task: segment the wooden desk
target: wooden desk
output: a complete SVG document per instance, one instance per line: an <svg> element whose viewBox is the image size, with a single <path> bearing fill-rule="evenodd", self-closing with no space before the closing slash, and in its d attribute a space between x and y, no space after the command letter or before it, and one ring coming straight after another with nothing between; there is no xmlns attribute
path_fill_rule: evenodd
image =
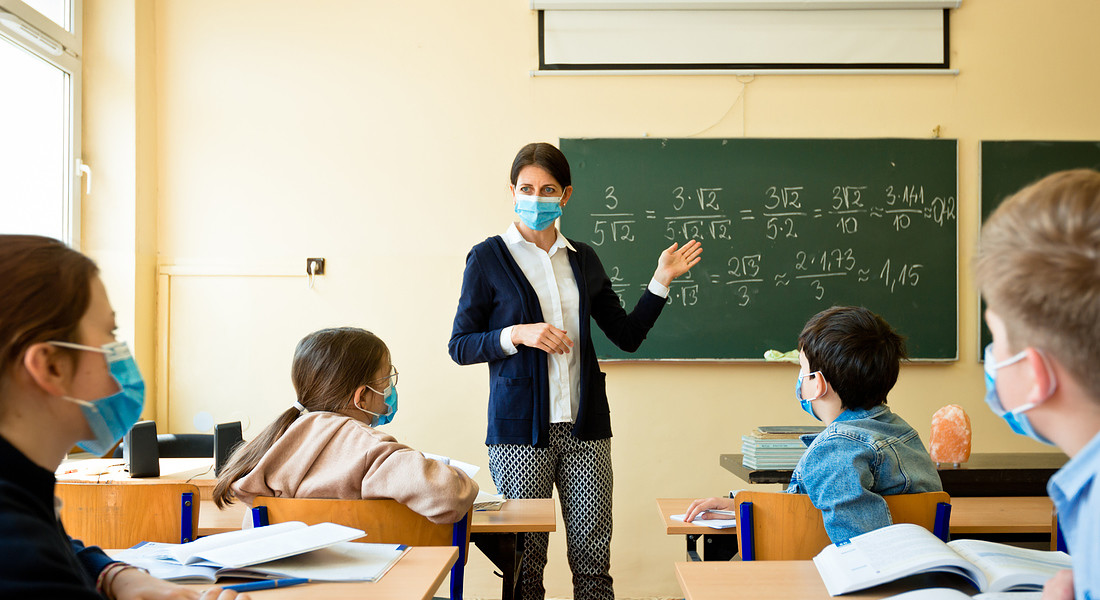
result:
<svg viewBox="0 0 1100 600"><path fill-rule="evenodd" d="M503 574L502 591L503 600L514 599L525 540L525 532L551 532L556 530L556 515L552 499L507 500L499 511L475 511L471 525L471 540ZM202 536L240 529L244 519L248 512L248 507L238 502L223 510L219 510L212 500L205 500L200 503L198 523L198 535Z"/></svg>
<svg viewBox="0 0 1100 600"><path fill-rule="evenodd" d="M161 476L154 478L131 478L125 468L125 461L121 459L108 459L94 458L63 461L55 473L57 481L98 483L109 482L131 482L191 483L199 488L201 500L212 500L212 493L216 480L213 473L213 458L160 458Z"/></svg>
<svg viewBox="0 0 1100 600"><path fill-rule="evenodd" d="M676 562L675 567L678 581L687 600L832 600L829 595L812 561L763 561L735 562ZM972 594L975 590L960 576L940 573L914 576L859 592L845 594L843 598L879 599L907 591L928 587L950 587Z"/></svg>
<svg viewBox="0 0 1100 600"><path fill-rule="evenodd" d="M950 521L950 532L953 538L962 538L977 534L1007 535L1034 534L1049 539L1052 533L1053 503L1047 496L1035 497L963 497L951 499L952 509ZM697 539L704 538L705 560L729 560L737 551L736 528L717 530L703 526L672 520L670 515L683 514L693 499L687 498L658 498L657 502L658 512L665 526L667 535L687 535L687 552L690 559L698 561Z"/></svg>
<svg viewBox="0 0 1100 600"><path fill-rule="evenodd" d="M266 590L252 593L253 597L272 598L307 598L311 600L359 600L363 598L374 600L429 600L439 587L458 557L458 547L412 547L382 578L374 582L346 582L312 583L280 589ZM201 590L213 587L209 584L189 584L184 586ZM219 582L224 585L254 580L239 580L232 579ZM119 550L107 550L109 555Z"/></svg>
<svg viewBox="0 0 1100 600"><path fill-rule="evenodd" d="M673 535L685 535L687 559L694 561L728 561L739 552L735 527L721 530L671 519L672 515L685 514L688 507L694 498L657 498L658 513L665 524L666 534ZM701 558L698 552L697 542L702 537L705 551Z"/></svg>
<svg viewBox="0 0 1100 600"><path fill-rule="evenodd" d="M953 497L1014 496L1046 496L1046 485L1049 478L1069 460L1063 453L977 453L971 455L970 460L956 468L948 464L942 465L938 470L944 489ZM751 470L743 467L743 454L721 454L720 465L738 477L750 483L789 483L791 470Z"/></svg>

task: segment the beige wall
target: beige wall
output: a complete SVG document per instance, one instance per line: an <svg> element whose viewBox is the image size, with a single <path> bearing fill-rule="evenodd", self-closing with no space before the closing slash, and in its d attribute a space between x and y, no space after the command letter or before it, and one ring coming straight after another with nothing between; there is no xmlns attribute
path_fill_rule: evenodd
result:
<svg viewBox="0 0 1100 600"><path fill-rule="evenodd" d="M979 318L970 267L978 224L978 141L984 139L1100 139L1098 64L1100 5L1090 0L967 0L951 15L952 61L959 76L583 77L529 78L536 61L536 17L525 2L158 0L146 19L133 0L86 0L87 53L86 93L85 146L118 158L98 165L98 181L124 178L125 186L101 188L85 199L86 240L119 232L141 250L152 227L162 278L156 303L140 292L126 308L141 340L155 334L167 366L157 370L164 401L157 414L162 430L191 431L194 412L208 410L219 420L245 416L250 437L294 399L287 374L294 342L320 326L347 324L371 328L388 342L401 375L401 413L388 430L412 446L485 465L486 368L453 365L445 352L466 250L484 237L501 232L512 217L505 180L512 155L524 142L572 137L706 136L799 137L929 137L934 128L959 141L960 359L957 364L905 366L890 403L927 437L930 415L944 403L960 403L972 414L976 451L1037 451L1040 446L1011 434L984 406L976 333ZM739 450L739 436L759 424L809 423L791 396L796 371L786 364L606 364L615 431L616 518L612 572L621 598L678 596L671 563L682 558L683 540L662 534L653 497L712 495L745 485L718 467L717 454ZM550 596L571 597L563 534L553 536L547 585ZM499 585L484 557L474 551L467 573L468 597L498 597ZM91 52L125 35L131 74L118 82ZM307 255L327 257L329 271L311 291L301 276ZM154 275L152 264L137 259L134 277L147 283ZM155 190L155 225L148 221L142 190ZM143 188L139 174L151 168L156 175ZM477 479L491 488L487 468Z"/></svg>

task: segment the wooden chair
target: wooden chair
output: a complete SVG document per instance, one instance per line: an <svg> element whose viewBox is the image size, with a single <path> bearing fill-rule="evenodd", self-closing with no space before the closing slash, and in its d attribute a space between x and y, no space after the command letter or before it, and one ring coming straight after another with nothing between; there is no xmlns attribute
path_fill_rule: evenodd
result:
<svg viewBox="0 0 1100 600"><path fill-rule="evenodd" d="M734 502L738 512L737 531L742 560L809 560L832 543L826 532L821 511L814 507L807 495L778 492L740 491L735 497ZM950 496L945 492L926 493L884 496L890 511L893 523L914 523L926 528L947 542L950 516Z"/></svg>
<svg viewBox="0 0 1100 600"><path fill-rule="evenodd" d="M473 510L455 524L436 524L395 500L353 500L269 497L258 496L253 501L253 525L260 526L289 521L300 521L310 525L325 522L330 522L364 530L368 536L354 541L402 544L413 546L456 546L459 550L459 557L451 572L451 600L461 600L465 568L470 537L469 525Z"/></svg>
<svg viewBox="0 0 1100 600"><path fill-rule="evenodd" d="M175 543L185 543L195 539L197 532L200 493L194 484L142 482L110 483L57 482L55 492L61 502L60 518L68 534L86 544L109 548L127 548L144 541Z"/></svg>

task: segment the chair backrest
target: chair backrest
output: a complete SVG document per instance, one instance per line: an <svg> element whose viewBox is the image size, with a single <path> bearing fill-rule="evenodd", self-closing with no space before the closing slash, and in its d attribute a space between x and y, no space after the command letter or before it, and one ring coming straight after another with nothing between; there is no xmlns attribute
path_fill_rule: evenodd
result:
<svg viewBox="0 0 1100 600"><path fill-rule="evenodd" d="M96 545L105 548L127 548L143 541L181 543L194 540L197 533L200 494L197 486L191 484L144 482L108 483L58 482L54 491L61 501L60 518L68 534L83 541L87 545Z"/></svg>
<svg viewBox="0 0 1100 600"><path fill-rule="evenodd" d="M807 495L772 492L741 491L737 493L734 503L738 511L737 533L741 549L742 560L809 560L832 543L825 530L821 511L815 508ZM926 493L884 496L890 511L893 523L911 523L921 525L944 539L947 535L950 512L950 496L945 492Z"/></svg>
<svg viewBox="0 0 1100 600"><path fill-rule="evenodd" d="M331 522L363 530L368 535L355 541L402 544L413 546L458 546L459 558L451 573L451 599L461 599L465 565L468 555L472 510L456 524L436 524L393 499L353 500L270 497L258 496L253 499L254 524L261 525L291 521L300 521L310 525L325 522ZM266 519L256 516L266 512Z"/></svg>

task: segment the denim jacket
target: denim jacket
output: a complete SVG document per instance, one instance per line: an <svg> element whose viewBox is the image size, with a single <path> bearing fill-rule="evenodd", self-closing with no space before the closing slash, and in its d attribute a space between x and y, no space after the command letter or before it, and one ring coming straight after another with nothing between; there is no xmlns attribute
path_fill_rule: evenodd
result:
<svg viewBox="0 0 1100 600"><path fill-rule="evenodd" d="M826 531L834 543L893 523L883 496L888 495L942 491L942 485L934 464L915 430L884 404L868 409L847 409L819 434L801 437L808 448L794 469L787 492L808 494L814 506L822 511Z"/></svg>

